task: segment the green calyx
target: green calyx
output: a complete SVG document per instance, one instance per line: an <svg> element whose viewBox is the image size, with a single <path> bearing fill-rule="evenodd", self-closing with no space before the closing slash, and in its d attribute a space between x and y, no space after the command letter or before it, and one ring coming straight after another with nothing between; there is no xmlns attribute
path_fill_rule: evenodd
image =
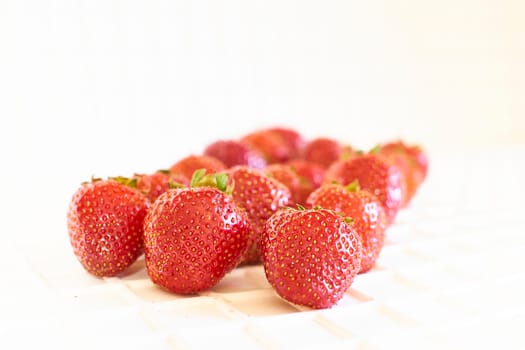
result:
<svg viewBox="0 0 525 350"><path fill-rule="evenodd" d="M228 194L231 194L233 190L233 185L228 186L228 175L224 173L206 174L206 169L198 169L193 173L192 178L190 182L190 187L211 187L219 189L219 190Z"/></svg>
<svg viewBox="0 0 525 350"><path fill-rule="evenodd" d="M369 154L378 154L381 148L381 145L379 144L375 145L369 152Z"/></svg>
<svg viewBox="0 0 525 350"><path fill-rule="evenodd" d="M345 223L349 224L350 225L354 223L354 222L353 218L347 216L345 217L344 218Z"/></svg>
<svg viewBox="0 0 525 350"><path fill-rule="evenodd" d="M92 183L99 182L97 181L102 181L102 178L94 177L96 176L92 175L90 181L85 181L81 182L81 185L86 185Z"/></svg>
<svg viewBox="0 0 525 350"><path fill-rule="evenodd" d="M298 202L296 205L298 210L302 211L306 210L306 208L300 204Z"/></svg>
<svg viewBox="0 0 525 350"><path fill-rule="evenodd" d="M121 176L116 176L118 177L110 177L109 179L113 180L123 185L133 188L137 188L137 179L135 178L129 178Z"/></svg>
<svg viewBox="0 0 525 350"><path fill-rule="evenodd" d="M179 183L175 181L168 181L168 188L171 189L177 189L187 187L183 184Z"/></svg>
<svg viewBox="0 0 525 350"><path fill-rule="evenodd" d="M356 192L360 190L360 187L359 182L356 178L355 180L346 186L345 189L350 192Z"/></svg>

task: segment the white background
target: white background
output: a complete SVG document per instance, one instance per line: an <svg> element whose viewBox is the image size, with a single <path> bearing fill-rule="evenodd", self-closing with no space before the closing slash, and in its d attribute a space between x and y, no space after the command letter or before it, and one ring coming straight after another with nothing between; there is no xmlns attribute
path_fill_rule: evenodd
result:
<svg viewBox="0 0 525 350"><path fill-rule="evenodd" d="M79 183L94 175L104 176L151 171L169 166L184 155L201 151L207 142L220 138L237 137L255 128L279 124L298 128L306 137L329 135L363 149L390 138L402 137L411 142L419 142L432 151L525 144L525 3L519 0L369 1L42 1L2 0L0 6L0 141L3 185L8 189L2 200L8 220L13 220L15 230L29 221L54 220L63 224L67 202ZM62 240L65 232L55 232Z"/></svg>
<svg viewBox="0 0 525 350"><path fill-rule="evenodd" d="M499 344L523 339L517 330L524 316L522 304L523 278L522 261L510 262L522 252L524 230L518 213L522 212L525 138L525 2L521 0L277 1L226 1L0 0L0 231L2 235L0 319L0 342L31 343L56 345L57 338L75 343L96 340L94 325L104 326L105 315L112 316L115 301L100 288L101 307L110 307L106 313L94 307L92 318L76 315L78 307L92 308L81 300L92 292L80 282L94 284L73 257L66 230L66 208L75 189L92 176L125 175L165 168L187 154L200 152L207 143L219 138L234 138L262 126L282 125L296 128L308 138L326 134L363 149L395 137L422 144L430 152L430 176L409 214L426 212L425 221L416 223L446 240L427 249L455 268L467 268L457 283L478 282L476 293L461 295L452 309L461 311L464 303L486 316L483 328L471 330L480 345L488 338ZM457 255L451 241L459 234L464 243ZM380 294L393 286L383 280L374 291ZM116 322L110 326L130 334L124 323ZM450 342L470 337L461 330ZM468 261L472 255L462 256L464 251L477 253L478 260ZM63 295L48 286L61 282ZM393 240L403 240L403 230L392 235ZM448 281L455 277L445 271L441 276ZM435 286L440 291L457 285L439 285ZM510 317L496 313L511 310ZM438 334L434 339L448 339Z"/></svg>

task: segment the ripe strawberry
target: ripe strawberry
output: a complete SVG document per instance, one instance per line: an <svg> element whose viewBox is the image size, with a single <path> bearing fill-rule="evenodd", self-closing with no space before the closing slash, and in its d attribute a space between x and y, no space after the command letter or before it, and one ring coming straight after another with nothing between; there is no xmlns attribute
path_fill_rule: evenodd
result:
<svg viewBox="0 0 525 350"><path fill-rule="evenodd" d="M284 164L279 164L275 163L277 164L272 164L266 167L264 171L268 176L280 182L286 186L290 191L292 196L290 204L294 205L298 203L303 203L301 196L302 192L301 187L301 183L300 179L298 175L292 171L290 167Z"/></svg>
<svg viewBox="0 0 525 350"><path fill-rule="evenodd" d="M173 173L181 174L187 178L191 179L195 171L199 169L205 169L208 174L216 173L225 170L226 166L219 160L213 157L204 155L190 155L180 160L171 166L169 170Z"/></svg>
<svg viewBox="0 0 525 350"><path fill-rule="evenodd" d="M314 189L320 187L323 182L325 171L325 169L317 164L303 159L294 159L284 163L291 167L292 172L293 171L302 178L309 182L314 188Z"/></svg>
<svg viewBox="0 0 525 350"><path fill-rule="evenodd" d="M266 129L255 131L241 138L241 141L247 144L252 148L256 150L261 154L262 154L268 164L284 162L296 156L297 150L292 146L292 142L281 133Z"/></svg>
<svg viewBox="0 0 525 350"><path fill-rule="evenodd" d="M269 132L277 135L281 140L289 149L289 159L297 158L300 154L306 143L304 139L300 133L290 128L280 127L274 127L266 130Z"/></svg>
<svg viewBox="0 0 525 350"><path fill-rule="evenodd" d="M427 158L423 150L417 146L409 146L401 141L387 143L378 147L377 154L383 157L389 162L397 166L401 171L404 183L405 183L405 189L402 206L406 207L427 175L428 163Z"/></svg>
<svg viewBox="0 0 525 350"><path fill-rule="evenodd" d="M260 242L263 228L268 218L280 208L289 205L291 198L291 194L289 190L286 186L279 182L266 176L263 172L243 166L238 166L231 169L229 173L234 184L232 195L237 204L246 210L251 225L251 229L247 251L241 262L247 264L252 264L261 262L260 251Z"/></svg>
<svg viewBox="0 0 525 350"><path fill-rule="evenodd" d="M314 207L319 206L343 214L348 217L352 218L352 226L361 238L363 249L363 253L361 263L360 274L369 271L374 265L384 244L386 224L386 216L383 208L375 196L369 192L364 190L360 190L357 181L345 187L337 184L328 184L324 185L312 193L308 198L307 202L309 206Z"/></svg>
<svg viewBox="0 0 525 350"><path fill-rule="evenodd" d="M267 279L281 297L293 303L314 308L329 308L338 302L349 287L360 268L361 252L361 243L358 234L348 225L343 217L330 210L321 209L298 210L294 209L282 209L272 216L267 222L265 226L262 243L262 258Z"/></svg>
<svg viewBox="0 0 525 350"><path fill-rule="evenodd" d="M135 183L136 188L144 194L153 203L160 195L168 190L176 184L185 186L189 185L189 180L184 175L171 173L170 171L165 171L161 170L151 174L135 174L132 179Z"/></svg>
<svg viewBox="0 0 525 350"><path fill-rule="evenodd" d="M393 222L402 202L402 182L400 170L394 165L389 164L384 160L377 156L372 154L365 154L346 160L342 160L335 163L329 168L325 174L325 183L335 182L345 186L356 180L357 180L362 189L366 190L375 195L385 210L388 226Z"/></svg>
<svg viewBox="0 0 525 350"><path fill-rule="evenodd" d="M206 186L175 189L165 192L154 202L145 220L144 227L144 237L146 264L149 277L155 283L175 293L192 294L211 288L238 264L247 247L250 225L245 211L236 205L232 197L221 191L226 189L227 178L216 176L216 188ZM211 183L210 178L197 180L197 176L193 176L191 185ZM204 175L203 169L200 176Z"/></svg>
<svg viewBox="0 0 525 350"><path fill-rule="evenodd" d="M266 167L266 162L260 153L250 148L247 144L234 140L220 140L210 144L205 148L204 155L215 157L224 163L226 167L230 168L237 165L245 165L249 167L260 169Z"/></svg>
<svg viewBox="0 0 525 350"><path fill-rule="evenodd" d="M288 187L292 196L292 200L290 204L294 205L295 204L305 205L308 195L318 186L317 183L324 172L325 171L321 169L319 173L319 168L314 168L315 165L310 166L301 160L293 160L292 163L286 163L272 164L266 167L264 171L270 177L275 179ZM291 165L290 164L296 164L298 167ZM306 176L301 176L300 172Z"/></svg>
<svg viewBox="0 0 525 350"><path fill-rule="evenodd" d="M135 189L122 184L112 179L107 180L94 180L90 183L83 184L74 194L69 206L68 215L68 234L75 254L82 265L88 272L98 277L113 276L118 274L126 269L143 253L143 221L149 206L149 200Z"/></svg>
<svg viewBox="0 0 525 350"><path fill-rule="evenodd" d="M303 159L295 159L284 163L298 176L300 184L297 196L297 202L302 205L306 205L306 200L311 192L320 187L323 181L324 177L325 169L318 165L312 162L307 161Z"/></svg>
<svg viewBox="0 0 525 350"><path fill-rule="evenodd" d="M342 145L339 141L329 138L321 137L309 141L304 148L302 155L302 158L308 161L319 165L327 169L332 163L341 159L347 159L355 154L351 147Z"/></svg>

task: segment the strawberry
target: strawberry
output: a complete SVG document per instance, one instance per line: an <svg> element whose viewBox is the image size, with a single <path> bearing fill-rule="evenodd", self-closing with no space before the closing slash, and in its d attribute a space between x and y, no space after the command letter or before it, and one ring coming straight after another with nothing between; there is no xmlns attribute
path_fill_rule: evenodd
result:
<svg viewBox="0 0 525 350"><path fill-rule="evenodd" d="M287 163L271 164L265 168L265 172L268 176L273 178L287 186L292 194L292 199L291 204L298 204L305 205L308 195L318 186L317 183L324 172L324 169L319 172L319 168L310 167L300 160L295 160L289 164ZM299 167L292 166L294 164L298 165ZM301 176L302 173L306 176Z"/></svg>
<svg viewBox="0 0 525 350"><path fill-rule="evenodd" d="M300 184L297 196L297 202L302 205L306 205L306 200L310 193L316 189L321 186L324 178L325 169L318 165L314 163L307 161L303 159L294 159L285 163L292 171L294 173L298 176Z"/></svg>
<svg viewBox="0 0 525 350"><path fill-rule="evenodd" d="M304 139L300 133L290 128L280 127L274 127L266 130L266 131L274 134L278 136L284 144L288 147L289 153L289 159L297 158L300 154L306 143Z"/></svg>
<svg viewBox="0 0 525 350"><path fill-rule="evenodd" d="M298 203L302 204L302 196L301 180L297 174L292 171L290 167L284 164L271 164L266 167L264 171L268 176L275 179L285 185L290 191L292 196L292 200L290 204L294 205Z"/></svg>
<svg viewBox="0 0 525 350"><path fill-rule="evenodd" d="M289 190L286 186L279 182L266 176L262 171L249 168L245 166L238 166L230 169L229 173L234 184L232 195L237 204L246 210L251 225L251 229L247 251L242 260L244 264L254 264L260 262L260 243L263 227L268 218L280 208L289 204L291 200L291 194Z"/></svg>
<svg viewBox="0 0 525 350"><path fill-rule="evenodd" d="M250 225L245 211L236 205L232 197L223 192L226 188L227 179L224 174L211 177L204 175L205 169L196 172L190 186L205 185L201 187L189 187L169 190L160 196L153 204L144 222L144 237L146 264L148 275L153 282L170 291L183 294L192 294L209 289L217 283L238 264L247 247Z"/></svg>
<svg viewBox="0 0 525 350"><path fill-rule="evenodd" d="M160 170L151 174L135 174L131 180L136 182L135 186L140 191L152 202L153 202L163 193L172 187L178 185L188 185L189 181L183 174L174 174L167 170Z"/></svg>
<svg viewBox="0 0 525 350"><path fill-rule="evenodd" d="M369 192L364 190L360 190L357 180L346 187L336 184L327 184L314 191L308 198L307 202L309 206L314 207L319 206L324 208L333 210L344 214L344 216L352 218L352 226L359 235L362 241L363 251L361 262L360 274L366 272L372 268L379 255L384 243L386 224L386 215L383 208L375 196Z"/></svg>
<svg viewBox="0 0 525 350"><path fill-rule="evenodd" d="M345 186L356 180L357 180L362 189L366 190L375 195L385 210L388 226L393 222L402 202L403 192L401 173L399 169L394 165L390 164L374 154L365 154L352 158L336 162L329 168L325 174L325 183L335 182Z"/></svg>
<svg viewBox="0 0 525 350"><path fill-rule="evenodd" d="M262 154L268 164L284 162L296 156L297 152L298 152L293 145L293 141L285 137L284 133L277 132L274 130L265 129L256 131L242 137L240 141L248 144L251 148L256 150L261 154Z"/></svg>
<svg viewBox="0 0 525 350"><path fill-rule="evenodd" d="M358 235L343 217L330 210L324 209L310 209L306 210L282 209L273 215L265 225L262 242L262 258L266 276L269 282L281 297L295 304L308 306L314 308L329 308L338 302L349 287L360 268L361 252L361 243Z"/></svg>
<svg viewBox="0 0 525 350"><path fill-rule="evenodd" d="M417 190L426 177L428 166L427 158L423 150L417 146L409 146L401 141L397 141L395 142L390 142L382 145L377 148L377 154L381 156L389 162L397 166L401 171L403 179L405 185L405 189L402 206L406 207L415 194Z"/></svg>
<svg viewBox="0 0 525 350"><path fill-rule="evenodd" d="M220 160L210 156L202 155L190 155L180 160L171 166L169 170L173 173L181 174L187 178L191 179L195 171L199 169L205 169L208 174L216 173L225 170L226 168L225 164Z"/></svg>
<svg viewBox="0 0 525 350"><path fill-rule="evenodd" d="M346 159L354 155L355 153L350 146L344 146L339 141L329 138L321 137L309 141L304 148L302 155L302 158L308 161L319 165L327 169L332 163L341 159Z"/></svg>
<svg viewBox="0 0 525 350"><path fill-rule="evenodd" d="M295 172L296 174L310 183L314 189L320 187L323 181L324 177L325 169L315 163L302 159L294 159L284 163L289 166L290 166L291 170Z"/></svg>
<svg viewBox="0 0 525 350"><path fill-rule="evenodd" d="M226 167L230 168L237 165L245 165L249 167L260 169L266 167L266 161L258 152L252 149L246 144L236 140L219 140L208 145L204 151L204 155L211 156L222 161Z"/></svg>
<svg viewBox="0 0 525 350"><path fill-rule="evenodd" d="M137 190L120 183L112 179L104 180L95 179L91 182L83 184L74 194L69 206L68 215L68 233L74 253L84 268L90 273L99 277L113 276L119 274L132 264L143 253L143 221L149 206L149 200Z"/></svg>

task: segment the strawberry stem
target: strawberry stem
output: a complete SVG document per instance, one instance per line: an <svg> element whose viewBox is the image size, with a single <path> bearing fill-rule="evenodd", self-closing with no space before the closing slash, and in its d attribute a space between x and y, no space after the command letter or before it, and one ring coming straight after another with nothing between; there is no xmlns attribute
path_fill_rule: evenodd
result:
<svg viewBox="0 0 525 350"><path fill-rule="evenodd" d="M190 187L196 187L201 181L204 177L206 172L206 169L197 169L193 174L190 183Z"/></svg>
<svg viewBox="0 0 525 350"><path fill-rule="evenodd" d="M378 154L381 148L381 145L379 144L375 145L369 152L369 154Z"/></svg>
<svg viewBox="0 0 525 350"><path fill-rule="evenodd" d="M360 187L359 182L356 178L355 180L351 182L351 183L346 186L346 190L350 192L356 192L360 190Z"/></svg>
<svg viewBox="0 0 525 350"><path fill-rule="evenodd" d="M227 189L228 175L224 173L219 173L215 175L215 179L217 186L217 187L220 191L225 192Z"/></svg>
<svg viewBox="0 0 525 350"><path fill-rule="evenodd" d="M216 188L222 192L224 192L227 194L231 194L233 190L233 185L229 186L228 183L228 176L226 173L206 174L206 169L198 169L193 173L192 178L190 183L190 187L211 187Z"/></svg>
<svg viewBox="0 0 525 350"><path fill-rule="evenodd" d="M137 179L135 178L129 178L121 176L116 176L118 177L110 177L110 179L115 181L121 184L132 188L136 188L137 186Z"/></svg>

